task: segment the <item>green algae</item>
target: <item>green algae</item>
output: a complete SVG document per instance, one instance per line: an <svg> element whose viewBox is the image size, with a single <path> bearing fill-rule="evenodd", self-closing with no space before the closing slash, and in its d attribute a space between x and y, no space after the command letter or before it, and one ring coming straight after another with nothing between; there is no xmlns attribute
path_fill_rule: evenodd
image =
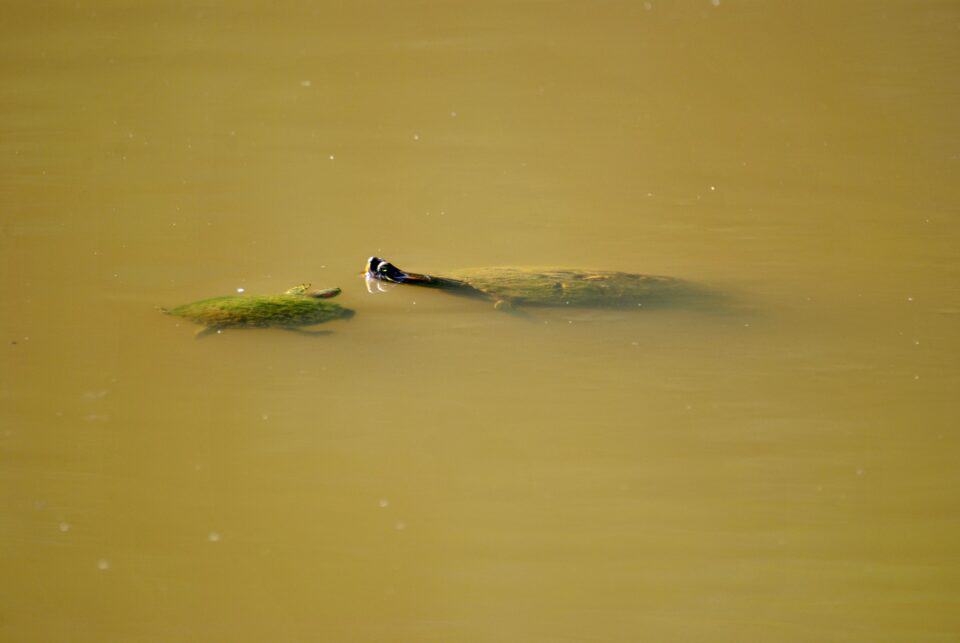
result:
<svg viewBox="0 0 960 643"><path fill-rule="evenodd" d="M276 327L292 328L315 325L352 316L353 311L325 299L296 294L281 294L268 296L246 295L214 297L179 306L166 311L170 315L178 316L214 329L227 328L253 328Z"/></svg>

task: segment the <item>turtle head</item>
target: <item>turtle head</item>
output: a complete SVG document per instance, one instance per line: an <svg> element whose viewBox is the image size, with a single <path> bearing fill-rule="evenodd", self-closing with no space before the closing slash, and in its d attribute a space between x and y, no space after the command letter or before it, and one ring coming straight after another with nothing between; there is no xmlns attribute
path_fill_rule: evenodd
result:
<svg viewBox="0 0 960 643"><path fill-rule="evenodd" d="M368 258L366 269L366 275L372 278L395 283L404 283L410 279L409 275L392 264L375 256Z"/></svg>

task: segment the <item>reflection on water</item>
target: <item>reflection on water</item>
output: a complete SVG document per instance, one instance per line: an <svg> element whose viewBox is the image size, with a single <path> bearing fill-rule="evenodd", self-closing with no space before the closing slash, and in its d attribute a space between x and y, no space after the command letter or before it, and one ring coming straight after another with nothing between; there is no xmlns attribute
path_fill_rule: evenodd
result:
<svg viewBox="0 0 960 643"><path fill-rule="evenodd" d="M958 276L960 9L947 3L845 3L829 6L709 2L260 3L144 4L107 1L8 5L0 29L0 331L0 578L0 640L348 640L353 641L758 640L949 641L960 628L957 505ZM652 311L538 309L527 318L498 314L488 304L403 286L372 296L358 272L371 251L412 267L562 265L672 276L708 287L739 303L732 314L670 307ZM239 291L272 294L304 281L344 289L339 301L358 313L316 338L273 330L230 331L194 342L187 324L159 314L156 308Z"/></svg>

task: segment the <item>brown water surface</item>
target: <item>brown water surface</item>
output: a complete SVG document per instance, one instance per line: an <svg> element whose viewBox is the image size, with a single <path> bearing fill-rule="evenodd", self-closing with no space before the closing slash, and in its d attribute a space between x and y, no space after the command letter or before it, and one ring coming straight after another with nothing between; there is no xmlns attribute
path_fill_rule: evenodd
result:
<svg viewBox="0 0 960 643"><path fill-rule="evenodd" d="M960 4L945 2L450 2L80 2L4 2L0 36L0 639L6 641L948 641L960 636L960 119ZM487 304L408 287L370 295L357 273L371 253L426 272L485 265L557 265L666 274L708 285L737 303L722 310L536 311L527 319L497 313ZM190 324L159 314L155 308L231 292L274 293L302 281L344 288L340 301L358 312L318 338L272 330L232 331L195 341Z"/></svg>

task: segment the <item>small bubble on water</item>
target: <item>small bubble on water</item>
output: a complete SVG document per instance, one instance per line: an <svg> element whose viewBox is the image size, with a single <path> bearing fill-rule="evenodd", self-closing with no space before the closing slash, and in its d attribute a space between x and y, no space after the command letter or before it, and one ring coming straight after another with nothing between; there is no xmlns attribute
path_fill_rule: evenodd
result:
<svg viewBox="0 0 960 643"><path fill-rule="evenodd" d="M302 80L299 84L303 87L309 87L312 85L312 81L308 80Z"/></svg>
<svg viewBox="0 0 960 643"><path fill-rule="evenodd" d="M58 526L59 531L65 533L69 531L71 527L69 523L65 522L60 522Z"/></svg>
<svg viewBox="0 0 960 643"><path fill-rule="evenodd" d="M420 135L418 134L414 134L413 136L413 140L418 141L420 140Z"/></svg>
<svg viewBox="0 0 960 643"><path fill-rule="evenodd" d="M329 154L329 160L335 160L335 155L331 154L330 156Z"/></svg>
<svg viewBox="0 0 960 643"><path fill-rule="evenodd" d="M262 414L261 417L262 420L267 420L269 419L269 415L267 414Z"/></svg>
<svg viewBox="0 0 960 643"><path fill-rule="evenodd" d="M102 571L106 571L106 570L110 569L110 562L106 559L101 558L97 562L97 568Z"/></svg>
<svg viewBox="0 0 960 643"><path fill-rule="evenodd" d="M858 468L856 471L856 475L861 476L863 476L865 472L865 470L861 468Z"/></svg>
<svg viewBox="0 0 960 643"><path fill-rule="evenodd" d="M241 287L238 287L236 290L236 292L241 293L245 292L245 288Z"/></svg>
<svg viewBox="0 0 960 643"><path fill-rule="evenodd" d="M395 525L395 529L399 531L405 530L407 526L405 522L401 521L398 521Z"/></svg>
<svg viewBox="0 0 960 643"><path fill-rule="evenodd" d="M213 531L208 534L208 541L213 542L219 542L221 538L221 536L219 532Z"/></svg>
<svg viewBox="0 0 960 643"><path fill-rule="evenodd" d="M455 117L457 116L457 112L455 111L453 111L450 113L451 117Z"/></svg>
<svg viewBox="0 0 960 643"><path fill-rule="evenodd" d="M918 380L920 379L920 375L919 374L915 374L913 378L914 380Z"/></svg>
<svg viewBox="0 0 960 643"><path fill-rule="evenodd" d="M378 501L378 506L382 508L385 508L389 506L389 502L387 499L383 498Z"/></svg>

